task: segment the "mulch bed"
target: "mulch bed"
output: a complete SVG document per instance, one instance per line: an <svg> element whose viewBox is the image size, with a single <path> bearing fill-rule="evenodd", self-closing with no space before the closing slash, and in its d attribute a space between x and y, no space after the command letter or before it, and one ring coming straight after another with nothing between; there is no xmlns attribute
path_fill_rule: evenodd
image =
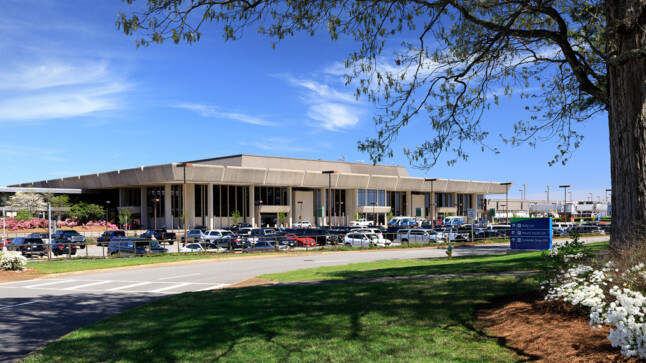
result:
<svg viewBox="0 0 646 363"><path fill-rule="evenodd" d="M21 271L6 271L0 270L0 283L19 281L34 279L42 277L43 276L39 274L33 269L25 269Z"/></svg>
<svg viewBox="0 0 646 363"><path fill-rule="evenodd" d="M479 326L488 334L499 339L500 344L515 351L527 361L561 362L643 362L637 358L627 358L620 354L619 348L612 347L610 342L607 338L609 331L609 327L593 330L590 325L587 314L573 306L545 301L537 291L505 300L494 302L491 307L481 310L478 319Z"/></svg>

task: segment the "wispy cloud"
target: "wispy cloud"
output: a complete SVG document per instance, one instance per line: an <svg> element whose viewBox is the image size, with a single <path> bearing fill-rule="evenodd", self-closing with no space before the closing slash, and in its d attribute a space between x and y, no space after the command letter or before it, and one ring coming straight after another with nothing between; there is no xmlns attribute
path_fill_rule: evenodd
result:
<svg viewBox="0 0 646 363"><path fill-rule="evenodd" d="M363 113L357 105L357 102L353 94L339 91L328 85L309 79L295 78L288 75L281 75L280 77L286 80L292 85L304 89L305 91L302 96L305 103L309 105L307 115L314 123L316 127L322 127L327 130L332 131L339 131L355 127L360 122L360 117Z"/></svg>
<svg viewBox="0 0 646 363"><path fill-rule="evenodd" d="M271 138L266 138L250 143L246 142L238 143L242 146L251 146L265 151L276 152L305 153L312 152L313 148L308 143L308 146L302 146L298 141L294 139L275 137L269 137Z"/></svg>
<svg viewBox="0 0 646 363"><path fill-rule="evenodd" d="M39 63L23 64L6 68L0 72L0 121L36 121L83 116L100 111L113 110L123 108L123 95L131 86L109 71L108 63L101 61L93 62L77 63L58 61L44 61Z"/></svg>
<svg viewBox="0 0 646 363"><path fill-rule="evenodd" d="M204 117L229 119L255 125L264 126L274 126L275 123L267 121L261 118L237 112L228 112L219 110L217 107L200 104L180 104L175 106L177 108L185 109L197 112Z"/></svg>
<svg viewBox="0 0 646 363"><path fill-rule="evenodd" d="M65 152L58 149L53 149L24 146L25 145L14 145L6 144L0 146L0 157L3 157L11 159L26 157L39 159L54 162L65 162L69 161L66 157L59 156Z"/></svg>

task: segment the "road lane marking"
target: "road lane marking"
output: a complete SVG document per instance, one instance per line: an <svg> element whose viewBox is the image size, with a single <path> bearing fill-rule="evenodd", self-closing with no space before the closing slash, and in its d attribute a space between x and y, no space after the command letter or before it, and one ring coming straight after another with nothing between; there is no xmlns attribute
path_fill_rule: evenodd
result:
<svg viewBox="0 0 646 363"><path fill-rule="evenodd" d="M13 307L25 305L30 304L36 303L38 301L30 301L32 302L27 302L13 305L9 305L0 307L0 310L5 309L11 308Z"/></svg>
<svg viewBox="0 0 646 363"><path fill-rule="evenodd" d="M217 289L227 286L231 285L229 284L219 284L217 285L208 287L203 289L197 290L198 292L201 291L205 291Z"/></svg>
<svg viewBox="0 0 646 363"><path fill-rule="evenodd" d="M173 289L189 285L192 283L181 283L179 284L178 284L162 288L150 291L149 292L155 293Z"/></svg>
<svg viewBox="0 0 646 363"><path fill-rule="evenodd" d="M91 286L108 283L112 282L116 282L112 280L106 280L104 281L100 281L86 284L80 285L75 286L63 289L61 290L73 290L80 289L86 287Z"/></svg>
<svg viewBox="0 0 646 363"><path fill-rule="evenodd" d="M151 284L151 282L142 282L140 283L132 284L110 289L104 290L107 291L116 291L133 287L142 286L142 285Z"/></svg>
<svg viewBox="0 0 646 363"><path fill-rule="evenodd" d="M45 283L27 286L25 287L30 289L33 288L38 288L38 287L51 285L76 281L74 280L58 280L56 281Z"/></svg>
<svg viewBox="0 0 646 363"><path fill-rule="evenodd" d="M200 275L200 273L193 273L195 274L191 274L176 276L168 277L164 278L160 278L159 280L163 280L170 279L180 278L192 276Z"/></svg>

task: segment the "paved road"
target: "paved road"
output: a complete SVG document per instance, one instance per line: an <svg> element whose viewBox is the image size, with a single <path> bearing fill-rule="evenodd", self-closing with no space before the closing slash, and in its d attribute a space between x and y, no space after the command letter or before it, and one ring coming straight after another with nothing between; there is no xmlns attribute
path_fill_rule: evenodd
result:
<svg viewBox="0 0 646 363"><path fill-rule="evenodd" d="M24 281L0 284L0 362L13 361L75 329L134 307L174 294L190 291L217 289L257 275L321 266L344 265L350 263L403 259L445 257L445 249L375 250L355 252L345 252L293 257L277 257L206 262L94 273L45 279ZM454 248L454 256L494 254L508 252L508 244L458 248Z"/></svg>

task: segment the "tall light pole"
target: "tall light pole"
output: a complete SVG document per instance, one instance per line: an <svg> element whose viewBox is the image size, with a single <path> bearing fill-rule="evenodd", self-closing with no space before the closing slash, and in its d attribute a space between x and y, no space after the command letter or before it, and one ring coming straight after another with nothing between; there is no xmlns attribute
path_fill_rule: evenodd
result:
<svg viewBox="0 0 646 363"><path fill-rule="evenodd" d="M524 200L523 193L523 189L519 189L518 191L520 192L521 196L521 198L519 199Z"/></svg>
<svg viewBox="0 0 646 363"><path fill-rule="evenodd" d="M106 212L105 225L106 231L108 230L108 226L109 212L109 206L110 202L108 199L106 202Z"/></svg>
<svg viewBox="0 0 646 363"><path fill-rule="evenodd" d="M504 182L506 183L501 183L501 185L506 186L507 186L506 191L506 205L505 203L506 211L506 216L507 224L509 224L509 220L508 207L509 204L508 199L508 192L511 185L513 185L513 183L511 182Z"/></svg>
<svg viewBox="0 0 646 363"><path fill-rule="evenodd" d="M435 215L435 205L434 186L434 182L438 180L437 178L425 178L425 181L430 181L431 183L431 194L430 198L431 210L432 226L434 229Z"/></svg>
<svg viewBox="0 0 646 363"><path fill-rule="evenodd" d="M157 212L156 214L157 208L157 203L158 203L160 199L159 198L155 198L154 201L154 228L156 231L157 227Z"/></svg>
<svg viewBox="0 0 646 363"><path fill-rule="evenodd" d="M329 225L328 223L330 230L331 228L331 224L332 208L331 187L331 176L332 174L336 174L339 172L335 170L327 170L329 171L325 171L321 172L328 175L329 182L328 191L328 201L329 219L328 217Z"/></svg>
<svg viewBox="0 0 646 363"><path fill-rule="evenodd" d="M608 192L611 192L611 189L605 189L605 199L607 203L608 201Z"/></svg>
<svg viewBox="0 0 646 363"><path fill-rule="evenodd" d="M549 195L550 187L552 186L548 185L547 186L547 204L551 203L549 201Z"/></svg>
<svg viewBox="0 0 646 363"><path fill-rule="evenodd" d="M3 243L6 243L6 232L5 221L6 207L3 206L2 209L2 231ZM51 235L49 238L50 238L51 241Z"/></svg>
<svg viewBox="0 0 646 363"><path fill-rule="evenodd" d="M528 184L523 184L523 200L526 200L526 188Z"/></svg>
<svg viewBox="0 0 646 363"><path fill-rule="evenodd" d="M189 166L193 166L193 164L191 163L182 163L177 166L183 167L184 171L183 180L183 208L184 230L184 236L186 242L187 229L187 225L186 204L186 167ZM178 242L178 252L179 250L179 245L182 244Z"/></svg>
<svg viewBox="0 0 646 363"><path fill-rule="evenodd" d="M593 199L593 193L588 193L589 195L590 200L592 203Z"/></svg>
<svg viewBox="0 0 646 363"><path fill-rule="evenodd" d="M567 216L567 188L571 188L571 185L560 185L559 188L564 188L564 209L563 214Z"/></svg>

